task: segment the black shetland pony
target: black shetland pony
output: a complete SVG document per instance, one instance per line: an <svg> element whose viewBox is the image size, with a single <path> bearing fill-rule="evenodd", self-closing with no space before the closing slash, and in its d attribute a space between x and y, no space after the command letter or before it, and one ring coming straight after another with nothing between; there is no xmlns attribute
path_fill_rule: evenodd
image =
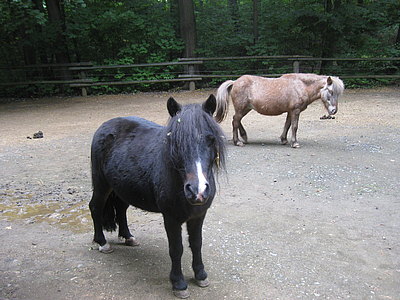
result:
<svg viewBox="0 0 400 300"><path fill-rule="evenodd" d="M225 145L223 134L219 126L214 120L212 116L216 109L216 98L211 95L203 104L191 104L183 107L171 97L166 104L171 117L168 125L164 127L137 117L114 118L101 125L94 135L91 151L93 195L89 205L94 225L94 241L100 245L99 250L104 253L113 252L103 233L103 229L114 231L119 224L119 236L125 239L125 243L132 246L139 245L127 227L126 209L131 205L149 211L162 213L169 244L169 253L172 263L170 277L174 293L177 297L186 298L189 294L181 268L181 257L183 252L181 226L186 222L190 246L193 256L192 266L197 284L202 287L208 286L207 274L204 269L201 252L202 242L202 226L207 210L211 204L216 192L214 170L224 167Z"/></svg>

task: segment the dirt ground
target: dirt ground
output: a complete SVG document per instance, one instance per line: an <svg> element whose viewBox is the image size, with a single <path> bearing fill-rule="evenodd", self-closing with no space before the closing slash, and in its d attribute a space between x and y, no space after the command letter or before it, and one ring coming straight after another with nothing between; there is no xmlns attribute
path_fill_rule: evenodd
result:
<svg viewBox="0 0 400 300"><path fill-rule="evenodd" d="M252 112L242 120L251 142L244 147L235 147L228 141L227 174L219 177L219 192L205 220L203 256L211 284L208 288L199 288L192 282L191 257L186 240L183 262L184 273L188 280L192 299L400 299L400 121L400 88L385 88L372 90L347 90L340 100L338 113L335 120L319 120L325 113L321 103L313 103L300 117L298 138L302 148L294 149L278 143L285 116L267 117ZM0 104L0 299L174 299L168 277L170 266L166 236L160 215L131 208L129 212L129 226L142 244L138 247L127 247L120 244L115 233L106 235L115 248L114 253L106 255L92 249L92 224L88 209L91 192L89 152L92 135L101 123L115 116L137 115L162 124L167 122L166 100L171 95L183 103L204 101L213 90L205 91L39 99ZM221 124L229 140L232 136L230 122L233 108L231 104L229 118ZM45 138L28 139L40 129Z"/></svg>

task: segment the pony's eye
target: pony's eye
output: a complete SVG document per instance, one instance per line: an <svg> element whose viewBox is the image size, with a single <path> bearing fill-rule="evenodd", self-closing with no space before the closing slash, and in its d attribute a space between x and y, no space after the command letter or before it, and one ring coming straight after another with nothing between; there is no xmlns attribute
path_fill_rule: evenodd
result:
<svg viewBox="0 0 400 300"><path fill-rule="evenodd" d="M215 137L212 135L207 135L206 138L207 143L210 145L214 145L215 143Z"/></svg>

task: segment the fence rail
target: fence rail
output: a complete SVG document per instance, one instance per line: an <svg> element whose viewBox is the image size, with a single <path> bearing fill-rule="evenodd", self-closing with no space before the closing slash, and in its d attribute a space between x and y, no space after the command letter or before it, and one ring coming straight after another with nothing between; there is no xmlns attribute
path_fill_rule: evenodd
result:
<svg viewBox="0 0 400 300"><path fill-rule="evenodd" d="M178 60L188 62L192 60L197 61L203 61L203 66L209 62L216 62L250 60L262 62L266 66L276 65L276 61L286 63L285 68L260 68L249 73L256 75L267 77L278 77L285 73L293 72L296 73L302 72L317 73L321 73L321 71L329 71L324 74L340 76L342 78L362 78L366 79L381 78L389 79L392 78L400 78L400 57L366 58L319 58L308 56L247 56L245 57L220 57L206 58L202 57L190 58L182 58ZM208 68L206 71L197 73L189 74L193 76L204 78L237 78L247 72L239 72L226 74L221 70ZM382 66L380 72L371 73L369 66L361 66L357 63L383 63L385 62L393 64L389 67ZM188 77L188 74L181 75L181 78ZM332 66L329 68L326 66L329 62ZM282 72L276 72L276 70L285 70ZM264 71L273 71L271 72L262 72Z"/></svg>
<svg viewBox="0 0 400 300"><path fill-rule="evenodd" d="M316 73L323 71L330 75L336 75L342 78L362 78L369 79L374 78L395 79L400 78L400 58L396 57L372 58L319 58L298 55L290 56L254 56L232 57L208 57L180 58L176 61L144 64L96 65L90 62L73 63L69 64L30 65L14 67L0 67L0 72L4 74L0 86L58 85L81 89L82 95L87 95L87 89L91 87L108 86L118 86L125 85L188 82L191 90L195 89L195 83L223 79L233 79L245 74L250 74L268 77L278 77L285 73L311 72ZM379 71L371 75L369 67L371 63L381 64ZM4 76L8 71L11 76ZM6 82L5 78L12 78Z"/></svg>

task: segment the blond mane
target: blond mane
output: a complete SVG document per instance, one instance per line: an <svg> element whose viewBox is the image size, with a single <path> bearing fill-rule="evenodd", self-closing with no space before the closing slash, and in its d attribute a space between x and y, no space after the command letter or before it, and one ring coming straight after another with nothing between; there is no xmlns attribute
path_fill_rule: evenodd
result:
<svg viewBox="0 0 400 300"><path fill-rule="evenodd" d="M340 95L343 93L344 89L344 84L342 80L338 77L334 76L323 75L319 75L311 73L290 73L280 76L283 78L298 79L308 86L309 85L313 84L317 81L321 81L322 80L326 81L329 76L332 80L333 84L333 89L335 94Z"/></svg>

